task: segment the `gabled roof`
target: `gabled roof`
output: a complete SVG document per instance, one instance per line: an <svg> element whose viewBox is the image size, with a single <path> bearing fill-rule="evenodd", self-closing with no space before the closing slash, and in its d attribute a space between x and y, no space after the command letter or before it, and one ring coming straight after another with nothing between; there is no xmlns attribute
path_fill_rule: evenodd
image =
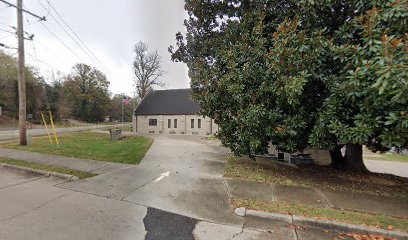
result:
<svg viewBox="0 0 408 240"><path fill-rule="evenodd" d="M149 93L143 100L140 104L135 111L135 115L192 115L197 114L200 109L199 105L191 99L191 89L171 89L169 90L154 90Z"/></svg>

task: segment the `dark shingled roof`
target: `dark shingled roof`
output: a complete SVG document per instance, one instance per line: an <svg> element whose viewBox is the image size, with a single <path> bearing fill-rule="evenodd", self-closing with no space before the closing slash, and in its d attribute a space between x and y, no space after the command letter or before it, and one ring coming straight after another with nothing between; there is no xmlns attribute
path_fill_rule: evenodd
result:
<svg viewBox="0 0 408 240"><path fill-rule="evenodd" d="M171 89L169 90L154 90L149 93L140 104L135 111L135 115L192 115L196 114L200 110L200 106L195 102L191 98L191 89Z"/></svg>

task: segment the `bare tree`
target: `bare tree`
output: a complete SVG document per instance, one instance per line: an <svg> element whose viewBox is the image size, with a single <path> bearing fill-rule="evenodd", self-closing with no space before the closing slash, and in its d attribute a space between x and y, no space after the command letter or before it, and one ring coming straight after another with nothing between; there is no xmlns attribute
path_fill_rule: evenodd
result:
<svg viewBox="0 0 408 240"><path fill-rule="evenodd" d="M160 86L165 86L165 83L159 78L166 73L161 67L161 58L158 54L156 49L154 52L150 52L146 43L141 41L135 44L134 51L136 55L133 64L133 68L135 76L135 84L137 93L139 98L142 99L150 92L155 85Z"/></svg>

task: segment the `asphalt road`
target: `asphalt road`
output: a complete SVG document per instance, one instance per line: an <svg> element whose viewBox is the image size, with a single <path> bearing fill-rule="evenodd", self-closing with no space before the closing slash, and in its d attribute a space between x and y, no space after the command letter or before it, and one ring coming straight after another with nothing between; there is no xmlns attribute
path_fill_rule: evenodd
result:
<svg viewBox="0 0 408 240"><path fill-rule="evenodd" d="M184 239L262 239L331 239L337 234L313 228L297 228L278 221L243 218L234 214L229 202L228 194L222 178L224 163L221 157L226 149L202 143L199 137L187 136L157 136L152 146L139 166L130 166L76 182L67 182L53 177L47 178L37 175L0 168L0 240L37 239L138 239L161 240Z"/></svg>
<svg viewBox="0 0 408 240"><path fill-rule="evenodd" d="M104 128L111 127L121 126L123 124L118 124L114 125L93 125L77 127L56 128L57 135L58 134L63 133L67 133L83 131L94 129ZM18 138L19 134L19 130L1 130L0 128L0 141L2 140L6 140ZM38 136L47 135L47 133L45 129L27 129L27 134L33 136Z"/></svg>
<svg viewBox="0 0 408 240"><path fill-rule="evenodd" d="M4 240L43 239L56 239L60 240L71 239L130 239L134 240L143 239L155 240L212 239L273 239L294 239L290 228L279 230L279 236L260 230L244 229L240 223L231 225L215 223L194 218L122 200L61 188L64 184L64 180L52 177L47 178L40 175L11 170L0 167L0 239ZM95 185L96 190L101 186Z"/></svg>

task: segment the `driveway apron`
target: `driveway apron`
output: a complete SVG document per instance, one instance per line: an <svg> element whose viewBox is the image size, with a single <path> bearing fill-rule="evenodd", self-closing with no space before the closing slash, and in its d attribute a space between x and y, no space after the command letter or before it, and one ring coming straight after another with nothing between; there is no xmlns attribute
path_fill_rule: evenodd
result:
<svg viewBox="0 0 408 240"><path fill-rule="evenodd" d="M229 203L229 197L222 176L225 162L222 157L223 151L205 143L197 136L161 136L153 136L154 142L141 163L137 166L119 170L81 181L61 184L60 187L126 201L187 216L212 222L238 226L242 224L243 219L234 214Z"/></svg>

